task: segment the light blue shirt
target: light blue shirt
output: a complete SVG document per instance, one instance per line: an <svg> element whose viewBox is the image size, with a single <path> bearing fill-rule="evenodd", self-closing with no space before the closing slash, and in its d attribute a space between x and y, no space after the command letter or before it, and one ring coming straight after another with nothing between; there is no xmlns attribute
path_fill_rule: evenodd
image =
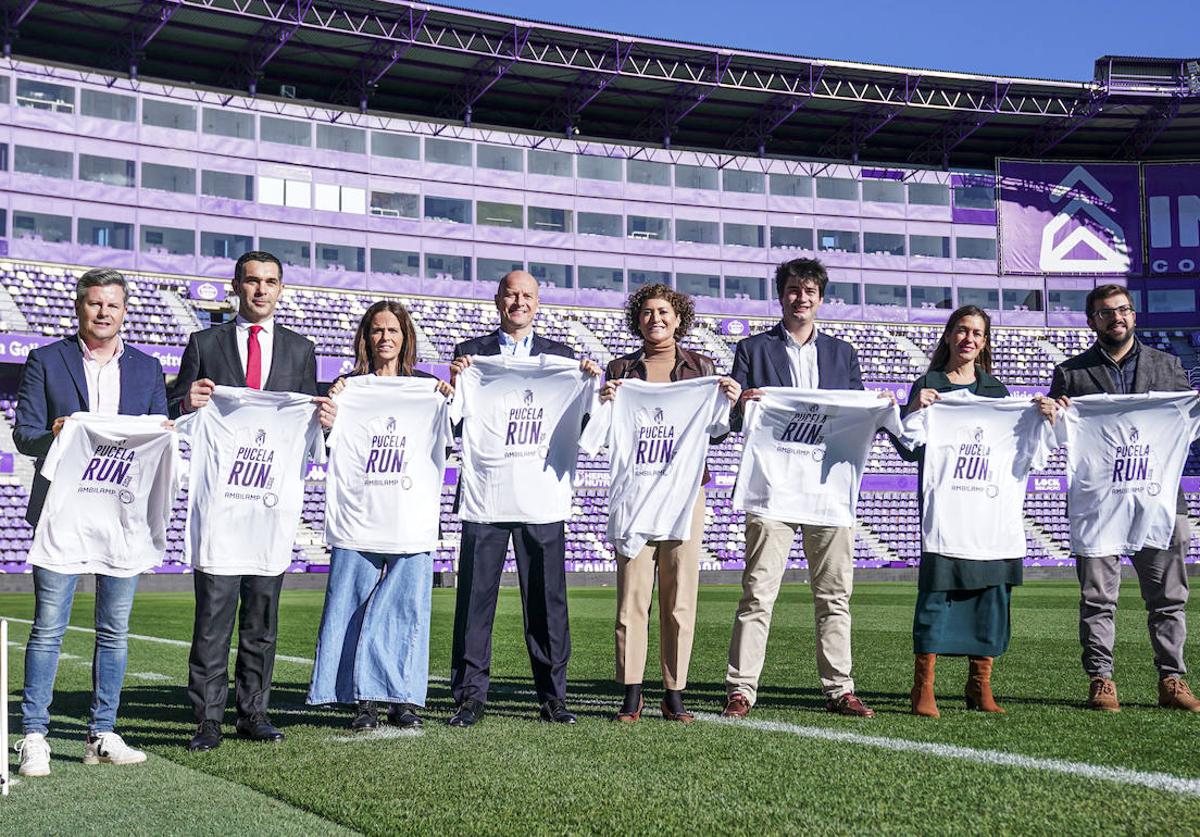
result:
<svg viewBox="0 0 1200 837"><path fill-rule="evenodd" d="M501 330L499 334L499 340L501 355L514 358L529 358L531 355L533 332L531 332L519 341L514 339L511 335Z"/></svg>

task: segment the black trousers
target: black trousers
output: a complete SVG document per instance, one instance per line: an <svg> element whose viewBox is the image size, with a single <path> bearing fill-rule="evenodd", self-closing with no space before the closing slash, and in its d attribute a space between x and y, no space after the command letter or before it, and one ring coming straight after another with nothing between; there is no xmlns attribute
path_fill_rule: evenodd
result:
<svg viewBox="0 0 1200 837"><path fill-rule="evenodd" d="M489 688L493 625L502 571L511 537L516 560L523 608L525 637L538 701L566 698L566 669L571 650L566 592L564 523L536 524L463 522L459 563L451 671L451 689L456 704L470 698L486 702Z"/></svg>
<svg viewBox="0 0 1200 837"><path fill-rule="evenodd" d="M235 700L238 719L267 713L276 649L278 626L278 606L284 576L222 576L196 571L194 575L195 599L195 620L189 660L188 694L193 706L196 721L213 720L221 723L224 716L228 695L228 660L235 615L239 626L238 647L235 668Z"/></svg>

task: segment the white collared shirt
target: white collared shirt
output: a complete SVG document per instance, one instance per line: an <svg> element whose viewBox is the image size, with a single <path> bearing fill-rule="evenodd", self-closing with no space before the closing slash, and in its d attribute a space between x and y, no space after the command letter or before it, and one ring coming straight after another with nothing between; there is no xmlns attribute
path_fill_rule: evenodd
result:
<svg viewBox="0 0 1200 837"><path fill-rule="evenodd" d="M802 389L819 389L819 377L816 346L818 331L814 324L810 338L803 344L798 343L788 330L784 329L785 345L788 355L794 387Z"/></svg>
<svg viewBox="0 0 1200 837"><path fill-rule="evenodd" d="M531 332L519 341L514 339L512 336L500 329L500 353L504 356L514 358L529 358L531 355L533 332Z"/></svg>
<svg viewBox="0 0 1200 837"><path fill-rule="evenodd" d="M110 416L118 415L120 399L120 372L119 361L124 351L123 341L118 337L117 349L109 360L103 361L95 357L82 338L80 339L87 390L89 412Z"/></svg>
<svg viewBox="0 0 1200 837"><path fill-rule="evenodd" d="M258 334L261 362L261 386L265 389L271 368L273 352L273 335L274 321L272 316L256 324L264 329ZM248 343L251 324L240 315L236 317L237 343L242 370L246 372L248 361Z"/></svg>

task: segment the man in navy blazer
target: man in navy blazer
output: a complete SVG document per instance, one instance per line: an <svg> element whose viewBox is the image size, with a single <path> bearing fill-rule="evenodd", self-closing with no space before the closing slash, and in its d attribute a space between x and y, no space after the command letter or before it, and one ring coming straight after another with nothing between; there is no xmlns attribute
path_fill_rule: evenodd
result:
<svg viewBox="0 0 1200 837"><path fill-rule="evenodd" d="M78 333L30 352L20 380L14 437L18 452L35 458L37 470L25 519L37 527L50 483L40 472L53 441L73 412L96 412L108 415L166 415L167 405L163 371L158 360L126 344L120 338L128 297L125 278L116 270L98 269L85 272L76 285L76 308L79 324ZM24 776L45 776L50 772L50 749L45 739L50 718L49 711L62 639L68 623L79 574L34 566L35 619L26 648L22 714L25 737L16 745L21 757L19 772ZM145 761L145 754L126 745L114 729L127 659L128 619L138 578L97 574L92 706L85 745L84 763L130 764Z"/></svg>
<svg viewBox="0 0 1200 837"><path fill-rule="evenodd" d="M817 665L828 712L865 718L875 714L854 693L851 665L849 602L853 584L853 527L817 526L770 519L750 513L746 515L746 564L742 579L743 593L734 621L726 678L727 700L723 715L733 718L746 717L756 700L759 677L763 667L771 617L796 530L801 528L813 595L817 641ZM818 330L815 320L829 279L824 267L818 260L801 258L782 263L774 276L783 319L770 330L739 341L731 375L743 388L742 397L730 416L733 430L741 430L745 400L760 397L762 387L796 387L808 389L863 389L856 351L850 343Z"/></svg>
<svg viewBox="0 0 1200 837"><path fill-rule="evenodd" d="M566 707L566 668L571 653L565 579L565 522L531 524L520 521L463 522L458 572L450 689L458 708L448 723L457 727L472 727L483 714L490 682L491 637L502 571L511 539L520 570L518 574L525 616L525 636L543 721L571 724L577 719ZM549 354L573 358L575 353L567 346L534 333L533 325L538 309L538 283L531 274L517 270L502 276L495 299L501 326L494 332L459 343L454 350L451 381L470 365L472 355L504 355L520 358ZM592 376L602 371L592 360L583 359L580 366Z"/></svg>

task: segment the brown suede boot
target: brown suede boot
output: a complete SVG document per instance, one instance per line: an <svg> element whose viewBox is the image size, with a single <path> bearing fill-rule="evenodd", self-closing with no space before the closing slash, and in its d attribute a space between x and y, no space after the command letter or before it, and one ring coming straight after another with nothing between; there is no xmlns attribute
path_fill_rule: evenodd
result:
<svg viewBox="0 0 1200 837"><path fill-rule="evenodd" d="M936 705L934 691L934 678L936 654L926 653L919 653L915 655L914 672L914 684L911 691L912 713L919 716L935 718L940 718L940 713Z"/></svg>
<svg viewBox="0 0 1200 837"><path fill-rule="evenodd" d="M971 656L969 660L969 674L965 689L966 705L968 709L974 709L985 712L1004 714L1005 710L996 704L990 687L990 677L993 665L993 657L977 657Z"/></svg>

